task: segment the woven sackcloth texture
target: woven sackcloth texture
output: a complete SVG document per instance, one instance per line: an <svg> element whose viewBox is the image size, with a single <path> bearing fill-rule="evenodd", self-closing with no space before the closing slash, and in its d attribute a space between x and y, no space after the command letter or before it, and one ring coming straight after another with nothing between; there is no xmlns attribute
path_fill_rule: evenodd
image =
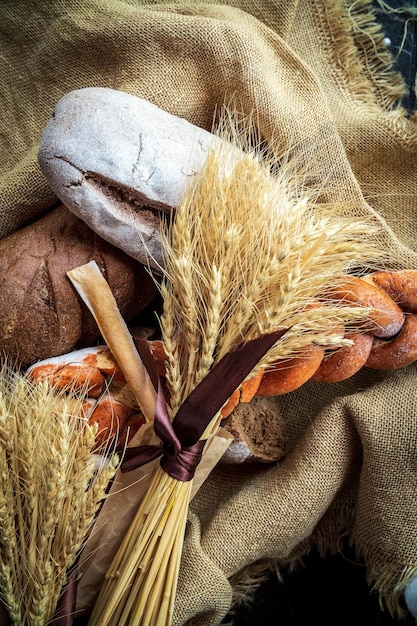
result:
<svg viewBox="0 0 417 626"><path fill-rule="evenodd" d="M56 102L68 91L87 86L111 87L145 98L164 109L210 131L215 110L233 96L245 112L254 111L261 136L285 147L297 145L298 153L315 164L315 175L321 177L328 200L345 200L355 216L369 218L381 226L380 247L392 251L391 267L417 269L416 221L417 201L417 117L408 118L398 103L405 90L401 80L389 67L390 57L383 44L383 34L375 24L370 3L364 0L353 3L340 0L248 0L171 2L131 0L18 0L3 2L0 9L0 100L1 104L0 167L0 237L4 237L52 210L59 202L47 185L37 163L38 144ZM370 587L376 588L386 609L399 616L403 610L402 587L417 571L417 416L416 367L412 366L389 373L365 369L344 383L324 385L309 382L297 391L276 399L286 423L289 446L285 457L277 466L218 466L192 501L176 602L175 624L218 625L232 606L233 592L263 563L283 568L296 563L315 545L323 552L337 549L339 537L346 536L364 560Z"/></svg>

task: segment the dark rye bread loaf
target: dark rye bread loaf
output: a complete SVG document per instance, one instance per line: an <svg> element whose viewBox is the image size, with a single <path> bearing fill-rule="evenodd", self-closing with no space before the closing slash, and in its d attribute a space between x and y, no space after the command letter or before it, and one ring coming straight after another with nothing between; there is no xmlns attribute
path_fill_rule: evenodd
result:
<svg viewBox="0 0 417 626"><path fill-rule="evenodd" d="M149 307L156 299L158 292L155 282L144 267L121 250L106 242L64 206L60 206L38 221L16 232L0 241L0 353L10 361L25 367L39 360L69 352L75 348L92 345L101 335L91 314L79 298L65 272L95 259L109 284L124 319L129 321Z"/></svg>

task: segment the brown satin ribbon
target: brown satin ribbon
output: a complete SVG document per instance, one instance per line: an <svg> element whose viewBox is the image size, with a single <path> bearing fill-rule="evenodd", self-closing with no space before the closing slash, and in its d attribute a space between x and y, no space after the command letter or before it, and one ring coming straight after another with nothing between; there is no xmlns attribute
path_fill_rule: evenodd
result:
<svg viewBox="0 0 417 626"><path fill-rule="evenodd" d="M128 448L121 466L121 471L125 472L135 469L160 456L162 468L173 478L185 482L191 480L200 461L205 442L200 439L209 423L262 357L273 345L276 341L284 335L287 329L284 329L238 345L221 359L184 401L172 422L170 421L164 396L159 382L154 423L155 432L161 441L161 446L139 446L135 448Z"/></svg>
<svg viewBox="0 0 417 626"><path fill-rule="evenodd" d="M192 479L196 468L201 458L205 441L199 440L191 445L187 445L179 440L168 414L165 398L159 382L154 423L154 431L161 441L161 446L145 445L126 449L121 469L122 472L130 471L161 456L161 466L169 475L178 480L185 482Z"/></svg>

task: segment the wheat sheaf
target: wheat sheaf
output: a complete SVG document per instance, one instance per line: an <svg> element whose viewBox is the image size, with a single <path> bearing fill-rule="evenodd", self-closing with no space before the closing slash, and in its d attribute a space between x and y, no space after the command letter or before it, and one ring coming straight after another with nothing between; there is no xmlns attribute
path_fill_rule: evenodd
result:
<svg viewBox="0 0 417 626"><path fill-rule="evenodd" d="M34 383L5 362L0 369L0 598L8 612L12 626L45 626L53 617L59 599L65 587L69 571L74 565L116 470L118 459L112 455L98 468L92 454L96 431L81 417L83 398L56 391L46 382Z"/></svg>
<svg viewBox="0 0 417 626"><path fill-rule="evenodd" d="M164 309L159 323L166 356L167 409L173 422L190 396L235 346L284 329L284 333L255 365L253 371L290 355L296 355L313 343L330 348L345 345L344 331L352 324L356 329L367 321L368 311L325 296L348 272L373 266L382 260L377 244L378 224L356 217L351 200L343 200L343 188L337 202L326 201L325 184L337 185L337 177L320 178L294 149L278 156L273 145L266 150L256 136L251 118L239 118L232 112L226 111L219 126L220 142L213 144L201 172L189 185L178 208L163 222L161 234L164 262L161 290ZM192 479L182 483L157 466L151 484L105 578L89 621L90 626L116 625L167 626L171 623ZM219 424L219 411L215 412L200 439L215 434Z"/></svg>

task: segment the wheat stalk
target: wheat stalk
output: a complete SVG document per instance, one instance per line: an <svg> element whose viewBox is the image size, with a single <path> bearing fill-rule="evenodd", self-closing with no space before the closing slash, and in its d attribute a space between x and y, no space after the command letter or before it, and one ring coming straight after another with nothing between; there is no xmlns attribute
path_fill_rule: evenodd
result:
<svg viewBox="0 0 417 626"><path fill-rule="evenodd" d="M66 581L69 568L74 564L116 469L117 457L113 456L106 465L97 469L92 459L95 432L82 417L82 397L76 398L52 389L47 382L33 383L4 363L0 370L0 595L14 626L45 626L52 617Z"/></svg>
<svg viewBox="0 0 417 626"><path fill-rule="evenodd" d="M256 365L261 369L275 360L297 354L313 342L325 347L345 344L339 327L366 321L369 311L329 300L318 309L318 298L344 274L354 267L365 267L381 258L375 244L376 229L352 219L350 206L339 203L330 205L320 202L323 190L309 183L315 177L289 156L265 162L265 151L257 146L251 122L227 112L219 128L223 143L210 151L200 176L187 190L177 211L164 222L161 235L165 262L165 273L161 288L163 311L160 322L166 354L166 378L170 401L170 413L173 418L191 392L235 344L284 328L289 330ZM182 483L157 467L151 484L105 578L89 621L89 626L169 626L171 620L192 480ZM202 437L215 433L219 419L215 414Z"/></svg>

